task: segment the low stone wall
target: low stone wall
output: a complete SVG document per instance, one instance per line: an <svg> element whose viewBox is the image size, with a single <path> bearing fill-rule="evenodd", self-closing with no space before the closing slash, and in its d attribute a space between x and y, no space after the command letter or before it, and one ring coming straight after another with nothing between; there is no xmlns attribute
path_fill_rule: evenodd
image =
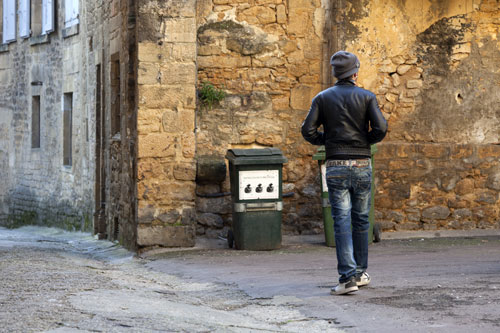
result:
<svg viewBox="0 0 500 333"><path fill-rule="evenodd" d="M376 221L381 223L383 230L415 230L493 228L500 228L499 215L500 167L500 145L486 144L422 144L400 143L384 143L378 145L378 152L375 156L376 194L375 199Z"/></svg>

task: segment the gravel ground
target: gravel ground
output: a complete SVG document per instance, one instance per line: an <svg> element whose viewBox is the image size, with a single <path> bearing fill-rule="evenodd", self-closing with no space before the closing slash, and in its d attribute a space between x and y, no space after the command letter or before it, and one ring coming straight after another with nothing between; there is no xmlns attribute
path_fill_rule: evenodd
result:
<svg viewBox="0 0 500 333"><path fill-rule="evenodd" d="M234 332L304 332L337 332L332 321L306 316L297 309L300 299L292 296L279 296L263 299L253 298L232 284L216 282L198 282L186 280L170 274L155 271L145 266L150 260L136 258L116 245L108 242L97 241L85 234L69 233L53 229L29 227L16 230L0 229L0 322L0 332Z"/></svg>

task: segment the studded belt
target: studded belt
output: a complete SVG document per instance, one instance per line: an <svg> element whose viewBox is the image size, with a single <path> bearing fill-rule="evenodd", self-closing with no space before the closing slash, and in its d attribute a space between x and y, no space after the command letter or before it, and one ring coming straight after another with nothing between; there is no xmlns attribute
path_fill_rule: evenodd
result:
<svg viewBox="0 0 500 333"><path fill-rule="evenodd" d="M361 167L366 167L371 165L371 159L367 158L368 159L364 159L344 160L327 160L326 163L326 167L339 166Z"/></svg>

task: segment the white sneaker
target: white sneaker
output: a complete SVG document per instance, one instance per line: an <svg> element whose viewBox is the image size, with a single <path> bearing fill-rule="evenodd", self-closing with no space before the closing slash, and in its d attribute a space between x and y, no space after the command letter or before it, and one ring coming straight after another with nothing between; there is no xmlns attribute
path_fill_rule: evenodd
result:
<svg viewBox="0 0 500 333"><path fill-rule="evenodd" d="M358 287L360 287L368 285L370 283L371 279L368 273L367 272L363 272L361 275L356 277L356 282Z"/></svg>
<svg viewBox="0 0 500 333"><path fill-rule="evenodd" d="M357 284L356 279L357 278L353 277L351 279L346 282L342 283L340 283L336 286L331 289L331 294L334 295L340 295L347 294L353 292L358 291L358 287Z"/></svg>

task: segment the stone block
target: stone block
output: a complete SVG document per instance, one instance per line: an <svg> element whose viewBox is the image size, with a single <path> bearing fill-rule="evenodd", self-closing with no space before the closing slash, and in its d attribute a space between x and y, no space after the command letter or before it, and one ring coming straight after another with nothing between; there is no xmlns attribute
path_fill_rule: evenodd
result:
<svg viewBox="0 0 500 333"><path fill-rule="evenodd" d="M471 145L452 145L451 148L450 154L452 159L462 159L471 157L474 151Z"/></svg>
<svg viewBox="0 0 500 333"><path fill-rule="evenodd" d="M480 159L485 159L489 157L493 157L498 158L500 155L500 145L478 145L477 148L477 154Z"/></svg>
<svg viewBox="0 0 500 333"><path fill-rule="evenodd" d="M407 88L410 89L422 88L423 84L423 81L421 80L408 80L406 84Z"/></svg>
<svg viewBox="0 0 500 333"><path fill-rule="evenodd" d="M153 207L149 206L145 207L139 207L138 210L138 223L141 224L148 224L152 223L155 217L156 211L157 210Z"/></svg>
<svg viewBox="0 0 500 333"><path fill-rule="evenodd" d="M455 209L452 215L452 218L460 220L469 219L472 217L472 212L470 209L464 208L460 208L462 209Z"/></svg>
<svg viewBox="0 0 500 333"><path fill-rule="evenodd" d="M168 59L172 53L172 49L171 45L165 45L161 46L156 43L148 42L144 42L142 43L138 43L137 48L137 55L139 62L150 62L159 63L163 61L163 59Z"/></svg>
<svg viewBox="0 0 500 333"><path fill-rule="evenodd" d="M285 5L281 4L280 4L276 6L276 15L277 23L282 24L286 23L287 21L287 17Z"/></svg>
<svg viewBox="0 0 500 333"><path fill-rule="evenodd" d="M140 85L139 88L139 107L146 107L152 109L173 109L178 107L188 109L194 109L196 106L196 87L193 85L182 85L162 86Z"/></svg>
<svg viewBox="0 0 500 333"><path fill-rule="evenodd" d="M386 58L380 65L378 69L379 72L384 73L393 73L397 71L398 65L393 63L391 60L387 59Z"/></svg>
<svg viewBox="0 0 500 333"><path fill-rule="evenodd" d="M443 220L447 218L451 215L449 214L451 213L449 208L444 206L433 206L435 207L430 207L423 210L422 213L422 218L426 221Z"/></svg>
<svg viewBox="0 0 500 333"><path fill-rule="evenodd" d="M198 211L203 213L224 214L222 215L231 213L232 208L231 205L231 196L226 196L224 197L209 198L199 197L196 198L196 206Z"/></svg>
<svg viewBox="0 0 500 333"><path fill-rule="evenodd" d="M161 84L162 75L159 64L155 63L149 63L143 62L138 64L138 74L137 83L140 85L154 85Z"/></svg>
<svg viewBox="0 0 500 333"><path fill-rule="evenodd" d="M195 146L196 148L195 141L195 136L193 131L189 131L191 132L185 133L181 136L182 152L182 154L184 158L194 158L195 154Z"/></svg>
<svg viewBox="0 0 500 333"><path fill-rule="evenodd" d="M379 224L382 231L390 231L394 230L397 226L397 223L396 223L392 221L382 220L378 220L377 223Z"/></svg>
<svg viewBox="0 0 500 333"><path fill-rule="evenodd" d="M461 180L456 184L455 189L456 194L460 195L462 196L473 192L474 190L474 179L470 178L466 178Z"/></svg>
<svg viewBox="0 0 500 333"><path fill-rule="evenodd" d="M262 145L267 146L275 146L280 144L284 141L283 140L281 135L272 134L268 134L262 133L262 135L257 135L256 138L256 142Z"/></svg>
<svg viewBox="0 0 500 333"><path fill-rule="evenodd" d="M189 180L194 181L196 178L196 165L193 163L179 163L181 164L176 164L173 169L173 174L175 179L180 180Z"/></svg>
<svg viewBox="0 0 500 333"><path fill-rule="evenodd" d="M245 21L250 24L253 25L259 24L263 25L271 23L276 22L276 12L272 8L265 6L254 6L240 12L237 17L238 21Z"/></svg>
<svg viewBox="0 0 500 333"><path fill-rule="evenodd" d="M162 121L162 128L164 132L171 133L182 133L194 130L194 110L177 110L179 111L172 110L168 110L163 113L161 121Z"/></svg>
<svg viewBox="0 0 500 333"><path fill-rule="evenodd" d="M312 98L319 92L320 88L306 85L299 85L291 89L290 105L292 109L299 110L306 110L310 109Z"/></svg>
<svg viewBox="0 0 500 333"><path fill-rule="evenodd" d="M168 134L162 133L151 133L151 134L139 136L138 141L138 158L151 157L171 157L175 156L175 152L176 136Z"/></svg>
<svg viewBox="0 0 500 333"><path fill-rule="evenodd" d="M250 67L252 62L251 57L247 56L240 57L220 56L198 56L198 66L200 69L211 68L227 68L231 69L245 67Z"/></svg>
<svg viewBox="0 0 500 333"><path fill-rule="evenodd" d="M499 193L497 191L487 190L482 190L477 194L475 202L490 204L494 204L498 201L499 197Z"/></svg>
<svg viewBox="0 0 500 333"><path fill-rule="evenodd" d="M399 75L403 75L407 73L412 67L411 65L403 64L398 66L397 67L397 72Z"/></svg>
<svg viewBox="0 0 500 333"><path fill-rule="evenodd" d="M430 158L444 158L449 156L450 154L450 148L448 145L434 144L425 144L421 146L421 151L425 157Z"/></svg>
<svg viewBox="0 0 500 333"><path fill-rule="evenodd" d="M292 35L301 36L307 36L308 32L312 27L312 14L310 8L294 8L290 6L288 16L289 22L287 32Z"/></svg>
<svg viewBox="0 0 500 333"><path fill-rule="evenodd" d="M161 72L159 83L164 84L170 85L183 84L192 84L194 85L197 79L197 71L195 63L171 63L162 65L160 70Z"/></svg>
<svg viewBox="0 0 500 333"><path fill-rule="evenodd" d="M203 213L197 218L197 222L200 224L210 228L214 228L219 229L223 228L224 224L224 222L221 216L216 214L210 213Z"/></svg>
<svg viewBox="0 0 500 333"><path fill-rule="evenodd" d="M142 247L151 246L176 247L191 247L195 245L195 228L192 226L176 226L168 225L164 226L158 225L139 225L137 232L137 244Z"/></svg>
<svg viewBox="0 0 500 333"><path fill-rule="evenodd" d="M421 228L421 224L417 222L407 222L403 223L399 223L397 224L395 229L398 231L407 231L420 230Z"/></svg>
<svg viewBox="0 0 500 333"><path fill-rule="evenodd" d="M196 27L196 20L193 16L193 18L168 18L163 20L164 30L163 42L182 43L196 43L197 34Z"/></svg>

